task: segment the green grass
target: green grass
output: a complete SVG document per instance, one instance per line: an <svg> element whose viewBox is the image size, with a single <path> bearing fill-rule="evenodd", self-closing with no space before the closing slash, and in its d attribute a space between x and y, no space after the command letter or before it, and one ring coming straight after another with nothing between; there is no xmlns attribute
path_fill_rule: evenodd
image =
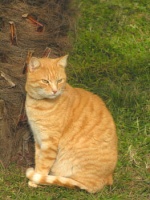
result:
<svg viewBox="0 0 150 200"><path fill-rule="evenodd" d="M149 0L125 0L76 0L80 11L78 20L75 38L73 40L73 49L70 55L69 64L67 71L69 78L69 82L76 87L82 87L99 95L103 98L113 115L117 126L117 130L119 141L119 159L114 178L114 185L111 187L105 187L102 191L95 195L86 193L85 191L67 189L54 186L50 187L43 187L36 189L31 189L27 187L27 181L24 172L11 165L8 170L0 169L0 199L5 200L13 199L18 200L32 199L39 200L95 200L99 199L104 200L146 200L150 198L150 191L148 183L150 183L150 134L150 124L149 120L150 116L150 28L150 7ZM74 34L69 37L73 38Z"/></svg>

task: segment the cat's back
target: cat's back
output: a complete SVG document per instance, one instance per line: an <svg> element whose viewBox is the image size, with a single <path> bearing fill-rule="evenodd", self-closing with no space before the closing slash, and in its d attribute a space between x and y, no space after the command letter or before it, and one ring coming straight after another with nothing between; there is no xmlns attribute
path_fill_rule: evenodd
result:
<svg viewBox="0 0 150 200"><path fill-rule="evenodd" d="M107 108L103 100L98 96L92 93L81 88L73 88L68 85L69 89L69 95L70 99L67 104L66 110L64 110L65 117L67 122L63 124L64 128L63 133L63 145L66 145L69 139L69 143L72 144L77 143L80 147L79 137L86 139L83 141L89 143L88 139L93 138L97 139L98 143L101 139L104 140L113 140L116 144L117 140L116 131L116 127L113 118L111 114ZM71 138L74 137L74 139Z"/></svg>
<svg viewBox="0 0 150 200"><path fill-rule="evenodd" d="M88 120L91 121L92 118L93 122L95 120L102 121L100 120L104 119L107 121L112 122L115 128L115 125L111 114L103 100L97 95L91 92L81 88L72 88L71 86L71 91L70 95L72 96L72 102L73 100L72 108L76 109L74 114L78 112L79 114L80 112L81 117L85 115Z"/></svg>

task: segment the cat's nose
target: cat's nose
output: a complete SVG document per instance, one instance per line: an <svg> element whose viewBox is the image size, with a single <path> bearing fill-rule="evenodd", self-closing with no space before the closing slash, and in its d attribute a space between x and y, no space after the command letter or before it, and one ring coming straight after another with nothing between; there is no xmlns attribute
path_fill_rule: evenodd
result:
<svg viewBox="0 0 150 200"><path fill-rule="evenodd" d="M54 90L52 91L54 95L55 94L57 93L57 90Z"/></svg>

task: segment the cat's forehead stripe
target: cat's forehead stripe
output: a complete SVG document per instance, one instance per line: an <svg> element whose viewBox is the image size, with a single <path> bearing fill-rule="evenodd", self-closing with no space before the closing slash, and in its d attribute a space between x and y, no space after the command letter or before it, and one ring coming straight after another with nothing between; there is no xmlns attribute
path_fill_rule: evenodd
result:
<svg viewBox="0 0 150 200"><path fill-rule="evenodd" d="M48 66L48 78L51 79L55 79L57 76L57 72L54 66L50 66L49 68Z"/></svg>

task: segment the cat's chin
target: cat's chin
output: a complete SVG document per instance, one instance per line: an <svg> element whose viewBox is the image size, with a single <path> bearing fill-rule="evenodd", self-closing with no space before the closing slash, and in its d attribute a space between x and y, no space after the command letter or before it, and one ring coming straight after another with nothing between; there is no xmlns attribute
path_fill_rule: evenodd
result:
<svg viewBox="0 0 150 200"><path fill-rule="evenodd" d="M55 94L57 95L50 95L46 98L51 99L55 99L59 96L61 95L59 94Z"/></svg>
<svg viewBox="0 0 150 200"><path fill-rule="evenodd" d="M54 95L56 96L49 96L48 99L54 99L58 97L59 96Z"/></svg>

